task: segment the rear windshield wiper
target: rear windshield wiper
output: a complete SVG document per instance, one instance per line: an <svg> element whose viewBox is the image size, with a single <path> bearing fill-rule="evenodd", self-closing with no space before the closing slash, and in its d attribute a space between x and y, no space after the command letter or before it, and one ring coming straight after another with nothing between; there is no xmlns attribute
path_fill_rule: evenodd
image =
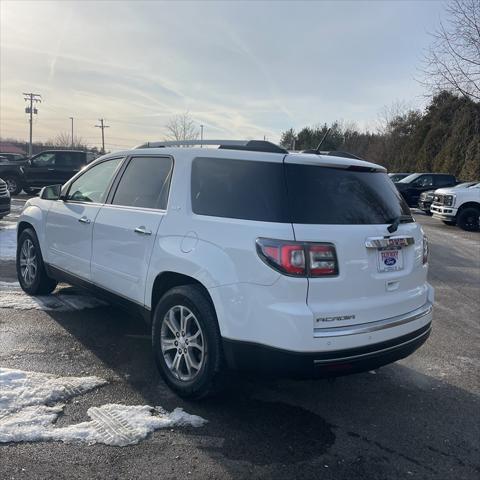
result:
<svg viewBox="0 0 480 480"><path fill-rule="evenodd" d="M400 223L404 223L408 222L413 221L413 218L409 215L401 215L399 216L398 216L393 219L387 221L386 223L391 223L387 228L387 229L389 233L393 233L397 230Z"/></svg>

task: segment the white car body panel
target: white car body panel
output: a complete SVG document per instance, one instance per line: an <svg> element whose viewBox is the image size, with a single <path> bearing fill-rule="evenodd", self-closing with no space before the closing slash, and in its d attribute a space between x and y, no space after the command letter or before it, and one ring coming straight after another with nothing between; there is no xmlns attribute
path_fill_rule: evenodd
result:
<svg viewBox="0 0 480 480"><path fill-rule="evenodd" d="M106 205L101 208L94 225L91 263L91 275L94 283L142 305L144 304L145 286L150 259L158 228L162 221L164 215L162 211L146 209L136 209L129 207ZM139 226L152 233L148 235L135 232Z"/></svg>
<svg viewBox="0 0 480 480"><path fill-rule="evenodd" d="M92 249L92 236L95 219L102 205L71 202L53 201L48 214L45 229L45 256L46 262L66 272L74 272L80 279L91 280L90 264Z"/></svg>

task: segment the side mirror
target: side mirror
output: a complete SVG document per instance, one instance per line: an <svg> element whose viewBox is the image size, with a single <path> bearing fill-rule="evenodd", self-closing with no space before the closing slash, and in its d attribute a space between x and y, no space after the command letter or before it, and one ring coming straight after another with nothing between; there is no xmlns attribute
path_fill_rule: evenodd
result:
<svg viewBox="0 0 480 480"><path fill-rule="evenodd" d="M62 185L58 184L59 185L54 185L43 187L39 195L41 199L50 200L59 200L61 191Z"/></svg>

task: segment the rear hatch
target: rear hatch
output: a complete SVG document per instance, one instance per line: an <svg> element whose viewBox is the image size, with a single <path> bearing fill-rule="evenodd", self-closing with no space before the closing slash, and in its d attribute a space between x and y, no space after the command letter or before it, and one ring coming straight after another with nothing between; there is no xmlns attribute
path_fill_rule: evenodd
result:
<svg viewBox="0 0 480 480"><path fill-rule="evenodd" d="M335 247L339 274L308 279L307 303L315 314L314 329L365 323L401 315L423 306L427 300L426 269L423 263L423 233L411 216L409 209L384 170L374 165L346 159L331 160L312 155L292 155L285 157L285 169L291 216L296 240L303 242L332 243ZM396 231L389 232L387 228L395 222Z"/></svg>

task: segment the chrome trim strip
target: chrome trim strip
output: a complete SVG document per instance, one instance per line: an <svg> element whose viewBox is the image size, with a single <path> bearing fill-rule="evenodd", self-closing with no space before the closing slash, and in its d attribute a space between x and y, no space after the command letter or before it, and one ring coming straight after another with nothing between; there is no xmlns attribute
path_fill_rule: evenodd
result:
<svg viewBox="0 0 480 480"><path fill-rule="evenodd" d="M399 326L419 319L430 314L433 310L433 306L429 301L425 305L409 313L377 321L357 325L333 327L329 328L314 328L314 338L320 338L363 334Z"/></svg>
<svg viewBox="0 0 480 480"><path fill-rule="evenodd" d="M344 357L339 357L328 359L314 360L314 364L327 364L339 362L344 361L350 361L366 357L375 355L399 348L414 342L429 334L431 331L431 327L426 331L415 337L402 343L388 347L383 349L377 350L362 354Z"/></svg>
<svg viewBox="0 0 480 480"><path fill-rule="evenodd" d="M413 245L415 242L414 238L410 236L392 236L390 237L370 237L366 239L365 244L366 248L380 248L393 247Z"/></svg>

